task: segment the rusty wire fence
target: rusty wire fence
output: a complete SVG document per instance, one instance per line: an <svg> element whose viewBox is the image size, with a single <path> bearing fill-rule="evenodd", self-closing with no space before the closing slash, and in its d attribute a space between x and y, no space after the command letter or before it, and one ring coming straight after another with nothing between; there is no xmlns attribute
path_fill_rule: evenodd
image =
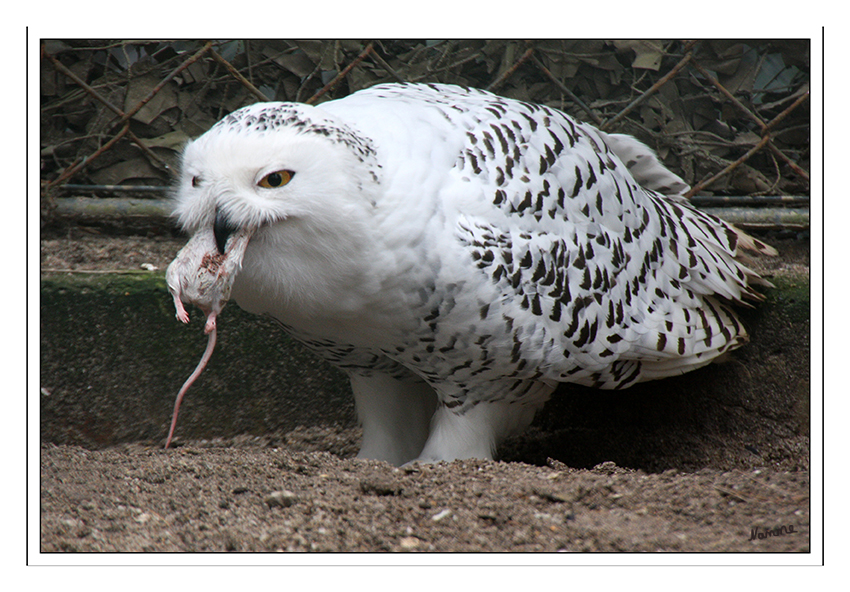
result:
<svg viewBox="0 0 850 592"><path fill-rule="evenodd" d="M44 40L41 45L41 197L42 227L60 219L128 221L141 218L166 220L169 209L167 197L182 146L232 110L257 101L278 100L318 104L382 82L435 82L461 84L561 109L604 130L632 134L654 148L665 163L692 185L692 202L746 228L807 228L809 223L809 63L809 40L725 40L615 41L593 40L447 40L297 41L252 39L211 41L92 41Z"/></svg>

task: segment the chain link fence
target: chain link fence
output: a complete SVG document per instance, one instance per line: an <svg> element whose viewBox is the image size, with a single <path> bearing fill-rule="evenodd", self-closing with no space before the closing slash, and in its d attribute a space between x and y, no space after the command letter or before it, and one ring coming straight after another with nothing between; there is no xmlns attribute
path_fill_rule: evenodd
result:
<svg viewBox="0 0 850 592"><path fill-rule="evenodd" d="M167 195L183 145L235 109L259 101L278 100L319 104L383 82L441 82L482 88L511 98L554 106L607 131L632 134L655 149L666 165L690 182L693 202L747 228L804 228L808 226L810 147L809 40L530 40L369 40L303 41L250 39L209 41L139 40L42 40L41 48L41 183L42 227L59 218L123 220L164 217L169 210Z"/></svg>

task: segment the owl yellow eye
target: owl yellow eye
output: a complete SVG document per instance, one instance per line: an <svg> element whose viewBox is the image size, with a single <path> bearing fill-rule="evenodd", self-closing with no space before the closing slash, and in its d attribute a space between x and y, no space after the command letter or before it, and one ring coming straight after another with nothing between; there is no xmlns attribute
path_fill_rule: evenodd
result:
<svg viewBox="0 0 850 592"><path fill-rule="evenodd" d="M279 188L289 183L294 173L284 170L273 172L265 176L259 181L258 185L265 188Z"/></svg>

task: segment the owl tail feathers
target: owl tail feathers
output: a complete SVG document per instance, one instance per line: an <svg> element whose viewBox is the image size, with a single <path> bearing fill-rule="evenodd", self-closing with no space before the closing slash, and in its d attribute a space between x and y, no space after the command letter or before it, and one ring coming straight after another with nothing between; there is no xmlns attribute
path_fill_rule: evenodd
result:
<svg viewBox="0 0 850 592"><path fill-rule="evenodd" d="M738 234L738 246L745 250L768 256L778 256L776 249L756 239L737 228L731 225L729 226Z"/></svg>
<svg viewBox="0 0 850 592"><path fill-rule="evenodd" d="M611 134L599 132L606 144L625 165L635 180L644 188L658 193L675 202L689 203L684 194L691 188L683 179L665 167L652 149L633 137L625 134ZM756 285L773 288L772 284L747 267L750 261L740 250L746 251L766 256L777 256L777 251L772 247L728 223L720 222L729 235L731 244L723 246L735 253L735 260L742 264L742 269L747 273L749 285ZM762 301L764 296L750 290L744 292L747 299Z"/></svg>
<svg viewBox="0 0 850 592"><path fill-rule="evenodd" d="M679 201L687 201L683 196L691 187L680 177L672 172L663 165L653 150L638 140L631 136L623 134L609 134L600 132L606 144L622 162L632 176L643 188L657 192L669 198Z"/></svg>
<svg viewBox="0 0 850 592"><path fill-rule="evenodd" d="M746 276L747 284L747 289L743 291L742 295L745 300L760 302L766 299L764 295L752 289L752 286L759 286L767 288L776 288L773 284L751 268L753 260L747 253L751 253L764 256L774 257L778 255L778 251L771 246L749 235L735 226L729 224L728 228L736 235L738 249L735 255L735 260ZM740 302L745 306L751 306L746 302Z"/></svg>

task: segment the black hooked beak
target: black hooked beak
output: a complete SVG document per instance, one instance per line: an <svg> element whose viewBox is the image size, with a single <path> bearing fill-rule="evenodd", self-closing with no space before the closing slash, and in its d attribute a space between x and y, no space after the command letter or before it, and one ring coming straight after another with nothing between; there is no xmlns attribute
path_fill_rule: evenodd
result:
<svg viewBox="0 0 850 592"><path fill-rule="evenodd" d="M228 238L239 228L231 224L231 223L225 214L217 212L214 224L214 236L218 252L223 255L225 252L226 245Z"/></svg>

